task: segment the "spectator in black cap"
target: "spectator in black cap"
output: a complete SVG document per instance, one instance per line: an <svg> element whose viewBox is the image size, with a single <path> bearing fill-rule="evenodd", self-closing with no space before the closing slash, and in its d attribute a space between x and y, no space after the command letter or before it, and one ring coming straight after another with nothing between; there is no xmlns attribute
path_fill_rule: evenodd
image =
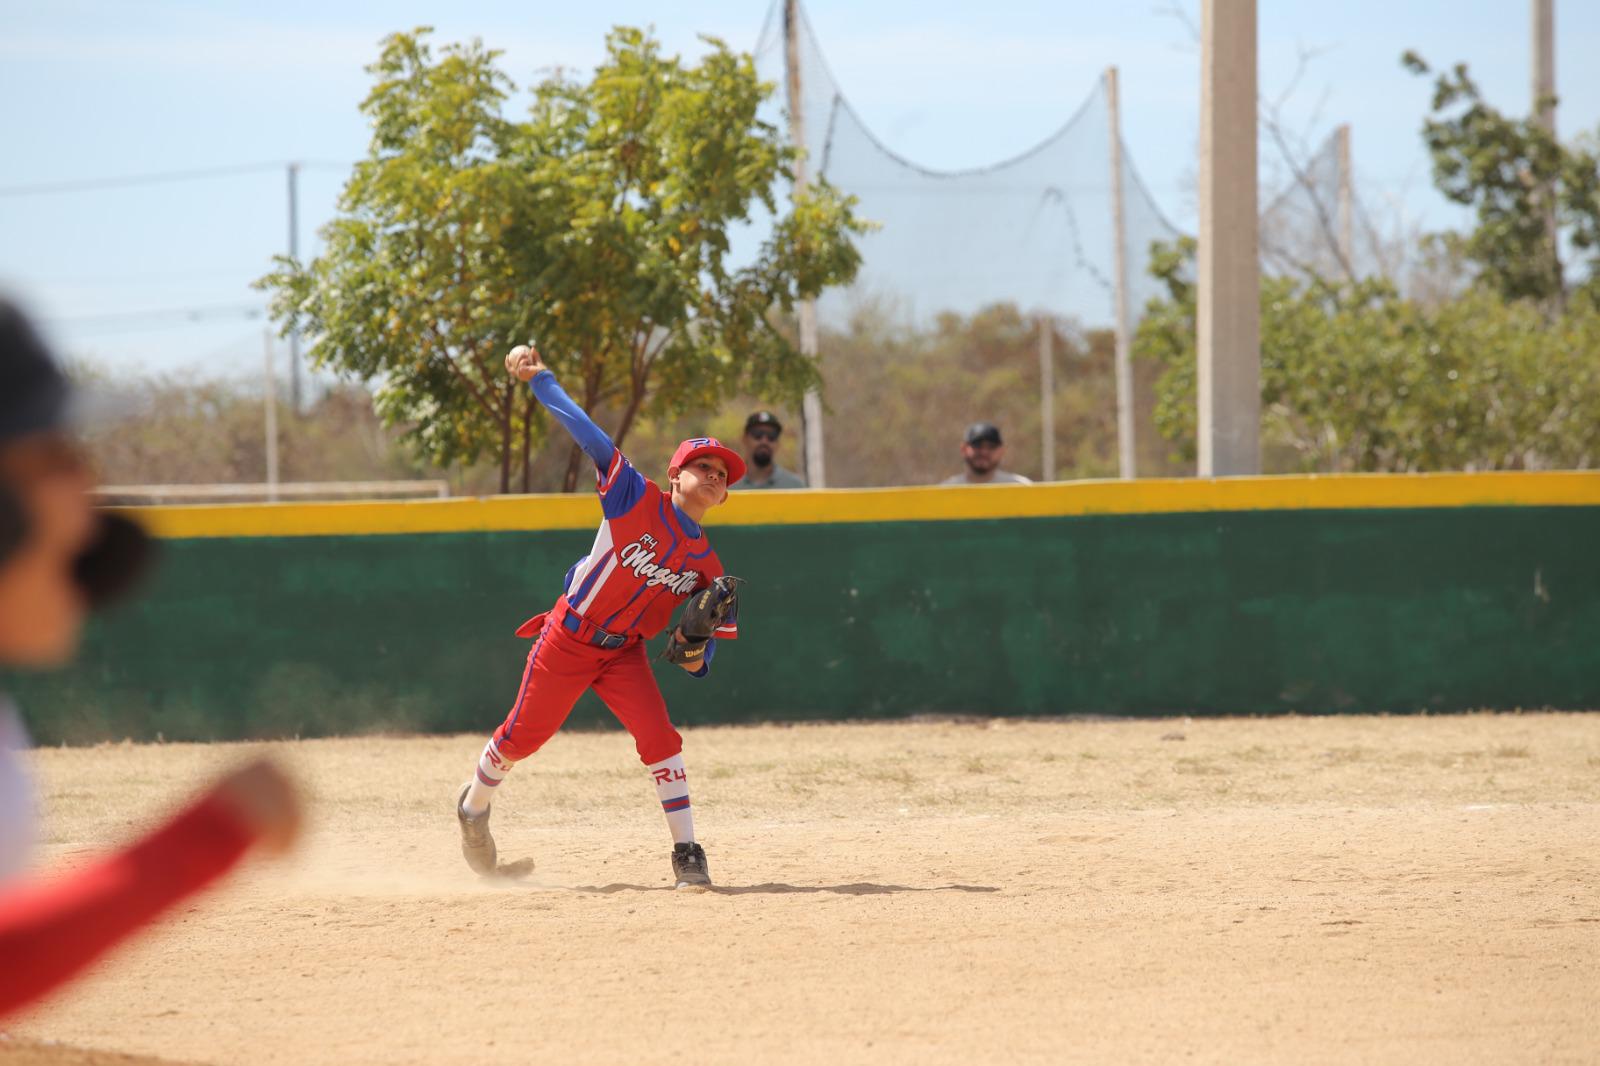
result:
<svg viewBox="0 0 1600 1066"><path fill-rule="evenodd" d="M738 484L737 489L802 489L808 486L803 477L778 465L774 459L782 433L782 424L770 411L760 410L750 415L744 429L743 442L747 466L746 475Z"/></svg>
<svg viewBox="0 0 1600 1066"><path fill-rule="evenodd" d="M945 480L944 485L997 484L1030 484L1031 480L1023 476L1001 469L1000 464L1004 457L1005 449L999 427L987 422L977 422L967 427L961 450L967 470Z"/></svg>

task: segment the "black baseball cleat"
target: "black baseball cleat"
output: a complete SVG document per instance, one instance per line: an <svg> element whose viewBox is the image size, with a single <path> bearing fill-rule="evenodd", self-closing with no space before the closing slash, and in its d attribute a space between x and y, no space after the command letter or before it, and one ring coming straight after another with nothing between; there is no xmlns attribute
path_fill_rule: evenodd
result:
<svg viewBox="0 0 1600 1066"><path fill-rule="evenodd" d="M462 835L462 853L469 867L476 873L486 876L495 874L497 866L497 849L488 825L490 810L485 810L481 815L469 816L462 807L471 787L470 782L462 787L456 806L456 811Z"/></svg>
<svg viewBox="0 0 1600 1066"><path fill-rule="evenodd" d="M672 864L677 888L710 886L711 882L708 871L705 852L699 843L675 843L672 854Z"/></svg>

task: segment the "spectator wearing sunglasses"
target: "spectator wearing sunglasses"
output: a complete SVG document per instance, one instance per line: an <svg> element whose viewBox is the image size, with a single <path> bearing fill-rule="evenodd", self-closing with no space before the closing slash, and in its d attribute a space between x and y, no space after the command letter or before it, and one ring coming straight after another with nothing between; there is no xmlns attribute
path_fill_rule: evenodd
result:
<svg viewBox="0 0 1600 1066"><path fill-rule="evenodd" d="M782 432L782 424L770 411L762 410L749 415L744 430L743 443L747 467L746 475L738 485L738 489L802 489L808 486L803 477L778 465L775 458Z"/></svg>

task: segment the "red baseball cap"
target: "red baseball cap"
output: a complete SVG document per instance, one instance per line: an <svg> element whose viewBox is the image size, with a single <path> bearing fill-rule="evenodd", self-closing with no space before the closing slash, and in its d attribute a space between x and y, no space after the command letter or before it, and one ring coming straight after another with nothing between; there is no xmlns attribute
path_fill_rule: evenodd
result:
<svg viewBox="0 0 1600 1066"><path fill-rule="evenodd" d="M714 438L704 437L686 439L677 448L669 464L669 468L681 469L694 458L711 454L719 458L725 463L728 473L728 486L737 483L746 474L746 463L739 454L723 445L720 441Z"/></svg>

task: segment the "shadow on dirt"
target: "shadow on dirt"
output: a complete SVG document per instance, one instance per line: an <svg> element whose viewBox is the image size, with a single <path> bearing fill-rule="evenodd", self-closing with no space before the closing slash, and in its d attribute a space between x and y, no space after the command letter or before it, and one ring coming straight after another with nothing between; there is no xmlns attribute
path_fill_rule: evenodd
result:
<svg viewBox="0 0 1600 1066"><path fill-rule="evenodd" d="M750 885L713 885L696 891L722 895L765 894L796 894L827 893L847 895L870 895L912 892L952 892L989 893L1001 891L998 887L965 885L911 886L860 882L836 885L798 885L770 882ZM670 885L641 885L615 883L603 886L576 886L573 891L598 894L612 894L631 891L646 892L676 890Z"/></svg>

